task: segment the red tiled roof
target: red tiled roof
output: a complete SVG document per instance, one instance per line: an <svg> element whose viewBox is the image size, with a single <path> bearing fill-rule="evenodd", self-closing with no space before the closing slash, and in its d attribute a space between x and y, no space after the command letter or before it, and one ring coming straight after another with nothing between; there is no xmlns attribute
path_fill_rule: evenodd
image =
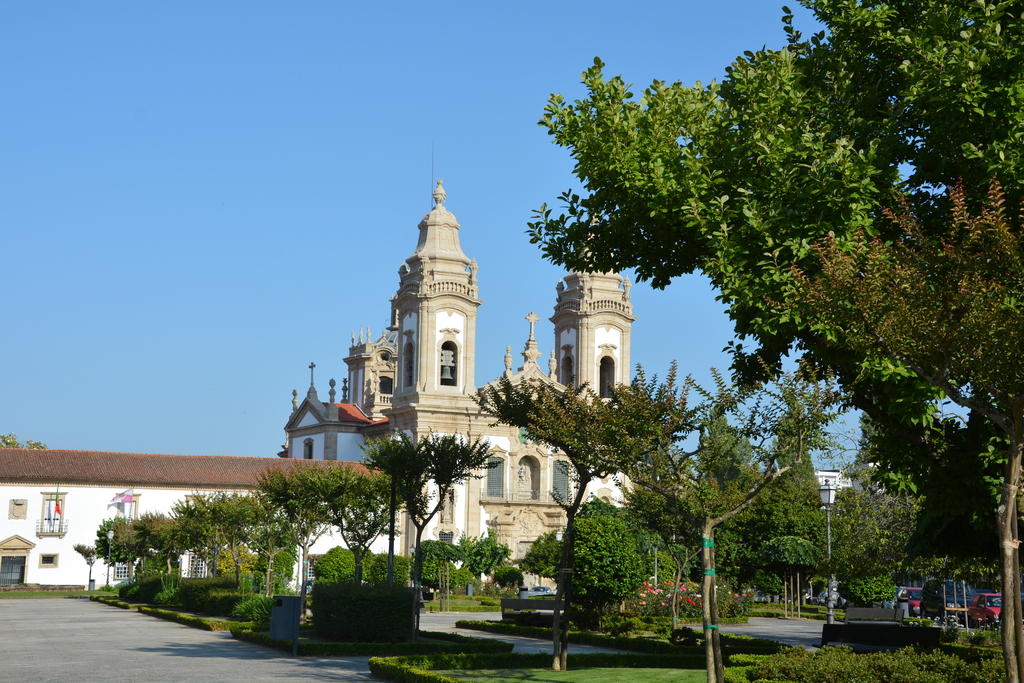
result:
<svg viewBox="0 0 1024 683"><path fill-rule="evenodd" d="M373 421L365 415L356 405L349 403L337 403L339 414L339 419L343 421L346 417L352 421L361 422L369 424ZM324 403L325 407L330 404Z"/></svg>
<svg viewBox="0 0 1024 683"><path fill-rule="evenodd" d="M256 485L260 473L276 467L287 470L299 465L330 466L335 464L327 461L233 456L148 454L48 449L0 449L0 482L78 483L196 487L250 487ZM347 466L366 470L361 463L347 462Z"/></svg>

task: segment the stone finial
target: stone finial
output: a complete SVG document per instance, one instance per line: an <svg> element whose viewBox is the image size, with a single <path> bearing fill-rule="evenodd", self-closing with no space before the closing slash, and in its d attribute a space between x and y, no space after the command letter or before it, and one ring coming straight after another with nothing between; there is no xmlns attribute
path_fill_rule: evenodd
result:
<svg viewBox="0 0 1024 683"><path fill-rule="evenodd" d="M551 350L550 357L548 362L549 376L552 379L556 379L557 363L555 350Z"/></svg>
<svg viewBox="0 0 1024 683"><path fill-rule="evenodd" d="M356 338L354 330L351 334L351 346L355 346L356 344Z"/></svg>
<svg viewBox="0 0 1024 683"><path fill-rule="evenodd" d="M512 369L513 357L511 351L511 347L509 344L506 348L506 353L504 357L504 364L507 377L512 374Z"/></svg>
<svg viewBox="0 0 1024 683"><path fill-rule="evenodd" d="M372 335L371 330L369 326L367 326L367 330L366 339L367 343L373 342L372 341Z"/></svg>
<svg viewBox="0 0 1024 683"><path fill-rule="evenodd" d="M314 371L315 367L316 367L314 362L311 362L309 366L308 366L311 372L311 377L310 388L314 387Z"/></svg>
<svg viewBox="0 0 1024 683"><path fill-rule="evenodd" d="M474 258L469 264L470 274L469 284L474 284L477 280L478 265Z"/></svg>
<svg viewBox="0 0 1024 683"><path fill-rule="evenodd" d="M556 285L556 290L559 294L563 293L565 289L565 285L563 280L559 279L557 284Z"/></svg>
<svg viewBox="0 0 1024 683"><path fill-rule="evenodd" d="M534 340L534 329L535 323L541 319L534 313L536 312L532 312L525 318L530 322L530 327L529 340Z"/></svg>
<svg viewBox="0 0 1024 683"><path fill-rule="evenodd" d="M349 394L348 379L343 377L342 390L342 402L345 403L349 402Z"/></svg>
<svg viewBox="0 0 1024 683"><path fill-rule="evenodd" d="M298 393L297 389L293 389L292 395L292 399L293 413L297 410L299 403L298 397Z"/></svg>
<svg viewBox="0 0 1024 683"><path fill-rule="evenodd" d="M437 185L432 195L436 206L443 206L446 199L446 193L443 187L443 180L439 179L437 181Z"/></svg>
<svg viewBox="0 0 1024 683"><path fill-rule="evenodd" d="M623 280L623 299L626 303L630 301L630 291L632 284L629 278L625 277Z"/></svg>
<svg viewBox="0 0 1024 683"><path fill-rule="evenodd" d="M336 393L336 381L332 378L329 382L330 389L329 394L329 398L331 404L335 403Z"/></svg>
<svg viewBox="0 0 1024 683"><path fill-rule="evenodd" d="M364 341L364 335L363 337L364 332L362 326L359 331L358 342L361 345Z"/></svg>

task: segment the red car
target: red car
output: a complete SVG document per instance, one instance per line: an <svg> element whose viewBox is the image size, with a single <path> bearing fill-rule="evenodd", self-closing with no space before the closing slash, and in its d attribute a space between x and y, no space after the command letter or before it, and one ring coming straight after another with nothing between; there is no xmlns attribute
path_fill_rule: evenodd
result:
<svg viewBox="0 0 1024 683"><path fill-rule="evenodd" d="M900 587L897 592L897 600L907 599L910 616L917 617L921 617L921 587Z"/></svg>
<svg viewBox="0 0 1024 683"><path fill-rule="evenodd" d="M978 593L973 598L968 608L968 625L983 626L989 623L999 623L1002 598L1001 594L995 593Z"/></svg>

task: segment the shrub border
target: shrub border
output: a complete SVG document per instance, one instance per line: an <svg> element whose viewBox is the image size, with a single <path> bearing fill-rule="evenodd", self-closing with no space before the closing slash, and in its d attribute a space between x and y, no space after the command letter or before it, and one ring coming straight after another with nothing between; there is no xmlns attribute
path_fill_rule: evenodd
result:
<svg viewBox="0 0 1024 683"><path fill-rule="evenodd" d="M298 642L298 657L343 657L364 656L371 657L420 656L462 654L511 654L514 644L499 640L478 638L454 634L419 631L421 636L450 642L453 644L412 642L394 643L337 643L302 640ZM292 648L292 640L271 639L268 633L261 631L255 631L245 625L230 628L231 635L236 639L291 653Z"/></svg>
<svg viewBox="0 0 1024 683"><path fill-rule="evenodd" d="M694 646L674 645L664 641L645 638L615 637L581 631L569 631L569 641L576 644L590 645L657 655L676 655L688 652L687 647L703 653L703 646ZM551 628L520 626L502 622L457 620L456 628L478 630L509 635L546 639L551 638ZM732 654L772 654L787 646L776 641L723 633L721 635L724 647Z"/></svg>
<svg viewBox="0 0 1024 683"><path fill-rule="evenodd" d="M90 596L90 601L93 601L127 610L137 609L139 605L130 603L114 598L109 598L102 596Z"/></svg>

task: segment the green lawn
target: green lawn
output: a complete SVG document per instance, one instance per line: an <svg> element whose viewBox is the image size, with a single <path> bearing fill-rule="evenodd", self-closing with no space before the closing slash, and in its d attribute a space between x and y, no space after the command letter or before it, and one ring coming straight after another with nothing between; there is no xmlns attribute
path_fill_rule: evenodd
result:
<svg viewBox="0 0 1024 683"><path fill-rule="evenodd" d="M462 680L483 683L509 683L527 681L539 683L619 683L626 680L632 683L703 683L707 680L705 670L695 670L636 668L582 668L574 670L558 672L546 669L475 670L440 670L433 672Z"/></svg>

